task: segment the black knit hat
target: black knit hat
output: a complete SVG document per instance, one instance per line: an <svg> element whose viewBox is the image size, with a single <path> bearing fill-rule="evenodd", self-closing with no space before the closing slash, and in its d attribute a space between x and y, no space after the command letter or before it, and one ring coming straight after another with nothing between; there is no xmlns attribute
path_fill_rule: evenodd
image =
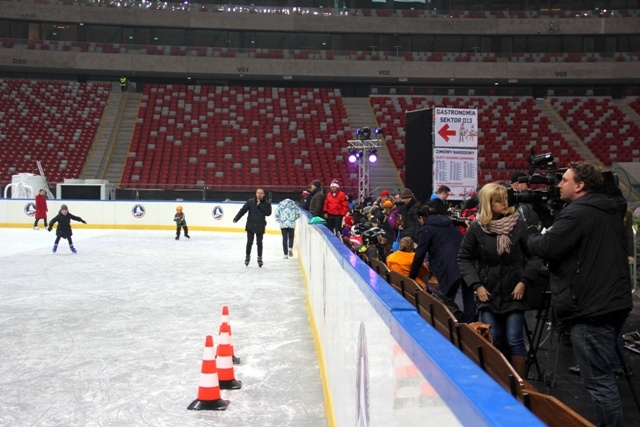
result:
<svg viewBox="0 0 640 427"><path fill-rule="evenodd" d="M313 180L311 184L312 185L318 188L322 187L322 184L320 180L316 179L317 180Z"/></svg>

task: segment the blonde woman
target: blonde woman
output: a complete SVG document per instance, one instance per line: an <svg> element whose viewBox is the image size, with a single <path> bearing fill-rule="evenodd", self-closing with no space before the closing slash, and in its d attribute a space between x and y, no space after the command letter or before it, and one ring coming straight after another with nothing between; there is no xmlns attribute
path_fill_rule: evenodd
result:
<svg viewBox="0 0 640 427"><path fill-rule="evenodd" d="M519 374L524 377L526 373L526 352L524 340L524 312L529 306L524 298L526 287L535 281L537 267L541 266L541 260L535 257L529 252L526 241L528 236L527 225L507 202L507 187L498 183L489 183L480 190L479 199L480 212L475 221L471 223L461 245L458 255L458 262L465 281L476 293L481 322L490 324L494 345L511 357L511 363Z"/></svg>

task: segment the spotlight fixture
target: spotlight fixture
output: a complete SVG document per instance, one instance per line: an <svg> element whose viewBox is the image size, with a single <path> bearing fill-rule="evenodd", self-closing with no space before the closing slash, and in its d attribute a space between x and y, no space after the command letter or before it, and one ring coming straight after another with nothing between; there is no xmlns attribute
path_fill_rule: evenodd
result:
<svg viewBox="0 0 640 427"><path fill-rule="evenodd" d="M371 135L371 131L369 127L365 127L361 129L361 134L364 140L369 139L370 139Z"/></svg>
<svg viewBox="0 0 640 427"><path fill-rule="evenodd" d="M381 135L382 133L382 129L378 128L374 129L374 134L377 135Z"/></svg>
<svg viewBox="0 0 640 427"><path fill-rule="evenodd" d="M369 150L369 156L368 158L370 163L374 163L378 160L377 151L374 147L374 149Z"/></svg>
<svg viewBox="0 0 640 427"><path fill-rule="evenodd" d="M355 149L351 149L349 150L348 161L351 163L356 163L360 158L362 154L361 152Z"/></svg>

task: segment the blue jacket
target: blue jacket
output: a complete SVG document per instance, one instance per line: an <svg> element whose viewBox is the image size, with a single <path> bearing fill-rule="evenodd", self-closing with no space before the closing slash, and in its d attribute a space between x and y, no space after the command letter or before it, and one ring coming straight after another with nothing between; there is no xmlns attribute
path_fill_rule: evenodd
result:
<svg viewBox="0 0 640 427"><path fill-rule="evenodd" d="M280 224L280 228L295 228L295 224L296 220L300 217L300 213L298 207L294 201L290 199L285 199L278 204L275 211L275 220Z"/></svg>

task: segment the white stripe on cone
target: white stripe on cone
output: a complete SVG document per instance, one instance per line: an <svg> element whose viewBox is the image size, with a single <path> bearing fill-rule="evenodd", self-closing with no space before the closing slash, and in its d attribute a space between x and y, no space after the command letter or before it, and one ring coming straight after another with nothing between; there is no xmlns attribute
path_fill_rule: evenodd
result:
<svg viewBox="0 0 640 427"><path fill-rule="evenodd" d="M228 369L233 368L233 364L232 357L230 356L226 356L222 357L218 357L217 359L217 363L216 363L218 370L223 369Z"/></svg>
<svg viewBox="0 0 640 427"><path fill-rule="evenodd" d="M199 387L210 388L219 387L218 373L209 374L203 373L202 372L201 377L199 383Z"/></svg>

